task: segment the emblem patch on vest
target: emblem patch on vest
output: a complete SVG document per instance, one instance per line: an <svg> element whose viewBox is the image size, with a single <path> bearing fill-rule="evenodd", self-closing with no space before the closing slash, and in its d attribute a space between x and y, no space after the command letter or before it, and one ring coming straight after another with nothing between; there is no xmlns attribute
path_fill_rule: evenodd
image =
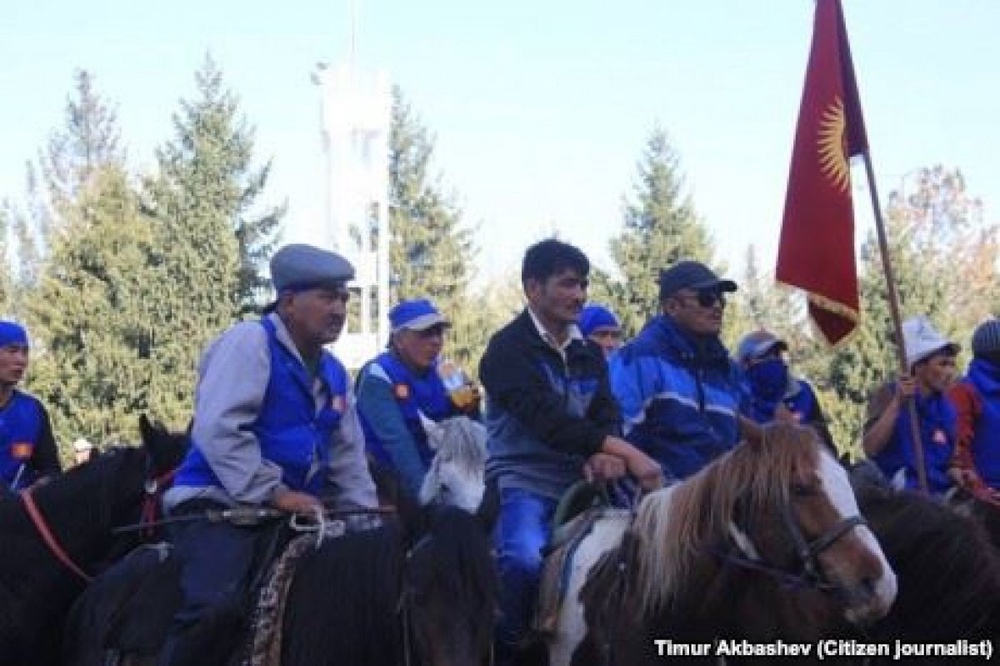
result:
<svg viewBox="0 0 1000 666"><path fill-rule="evenodd" d="M29 442L16 442L11 445L11 456L16 460L27 460L31 458L33 451L33 444Z"/></svg>
<svg viewBox="0 0 1000 666"><path fill-rule="evenodd" d="M394 387L394 394L396 398L400 400L404 400L408 398L410 394L408 385L404 384L395 384Z"/></svg>

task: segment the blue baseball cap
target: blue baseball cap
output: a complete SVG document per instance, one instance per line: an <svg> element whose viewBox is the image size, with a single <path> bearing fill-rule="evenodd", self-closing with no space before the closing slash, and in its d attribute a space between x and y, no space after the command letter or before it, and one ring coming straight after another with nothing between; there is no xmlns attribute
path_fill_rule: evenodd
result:
<svg viewBox="0 0 1000 666"><path fill-rule="evenodd" d="M0 347L5 347L11 345L16 345L29 346L28 336L25 328L19 324L12 321L0 320Z"/></svg>
<svg viewBox="0 0 1000 666"><path fill-rule="evenodd" d="M608 328L621 329L620 322L611 310L602 305L596 304L591 304L584 307L579 315L578 326L581 332L584 336L588 336L595 330L601 328Z"/></svg>
<svg viewBox="0 0 1000 666"><path fill-rule="evenodd" d="M393 334L403 329L422 331L437 325L450 326L450 322L445 318L429 299L413 299L400 302L390 310L389 317Z"/></svg>

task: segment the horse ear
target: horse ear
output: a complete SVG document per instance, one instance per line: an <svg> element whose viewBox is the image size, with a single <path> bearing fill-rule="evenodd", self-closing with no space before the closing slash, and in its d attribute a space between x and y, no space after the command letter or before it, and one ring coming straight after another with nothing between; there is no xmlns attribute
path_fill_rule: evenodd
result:
<svg viewBox="0 0 1000 666"><path fill-rule="evenodd" d="M148 416L144 413L139 414L139 425L141 438L144 445L148 445L152 438L153 434L153 427L149 420Z"/></svg>
<svg viewBox="0 0 1000 666"><path fill-rule="evenodd" d="M418 412L422 426L428 438L428 443L433 450L438 450L444 437L444 429L436 422L426 417L421 410Z"/></svg>
<svg viewBox="0 0 1000 666"><path fill-rule="evenodd" d="M476 512L476 516L481 522L488 532L492 532L500 510L500 494L495 482L492 481L486 484L480 504Z"/></svg>

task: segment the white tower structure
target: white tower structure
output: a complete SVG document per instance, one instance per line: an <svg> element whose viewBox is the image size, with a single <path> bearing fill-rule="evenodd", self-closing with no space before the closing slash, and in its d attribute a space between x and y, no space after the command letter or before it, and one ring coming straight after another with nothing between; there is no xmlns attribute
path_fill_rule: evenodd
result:
<svg viewBox="0 0 1000 666"><path fill-rule="evenodd" d="M356 279L350 286L360 305L360 318L356 321L349 321L336 345L337 356L348 368L357 369L385 346L389 333L387 319L389 292L388 157L391 120L391 91L387 74L382 71L365 74L355 64L352 33L352 56L349 62L333 66L319 63L312 79L321 89L321 118L322 138L326 161L326 214L317 244L343 254L355 267Z"/></svg>

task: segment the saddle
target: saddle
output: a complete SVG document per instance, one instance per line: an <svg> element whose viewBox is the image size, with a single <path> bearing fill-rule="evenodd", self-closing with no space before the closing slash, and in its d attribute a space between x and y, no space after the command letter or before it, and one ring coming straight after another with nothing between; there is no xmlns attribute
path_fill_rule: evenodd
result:
<svg viewBox="0 0 1000 666"><path fill-rule="evenodd" d="M577 483L566 491L558 506L553 519L553 534L545 549L533 627L534 631L543 636L554 634L559 618L559 612L567 591L574 554L582 541L591 531L594 525L610 506L607 495L602 489L586 483Z"/></svg>

